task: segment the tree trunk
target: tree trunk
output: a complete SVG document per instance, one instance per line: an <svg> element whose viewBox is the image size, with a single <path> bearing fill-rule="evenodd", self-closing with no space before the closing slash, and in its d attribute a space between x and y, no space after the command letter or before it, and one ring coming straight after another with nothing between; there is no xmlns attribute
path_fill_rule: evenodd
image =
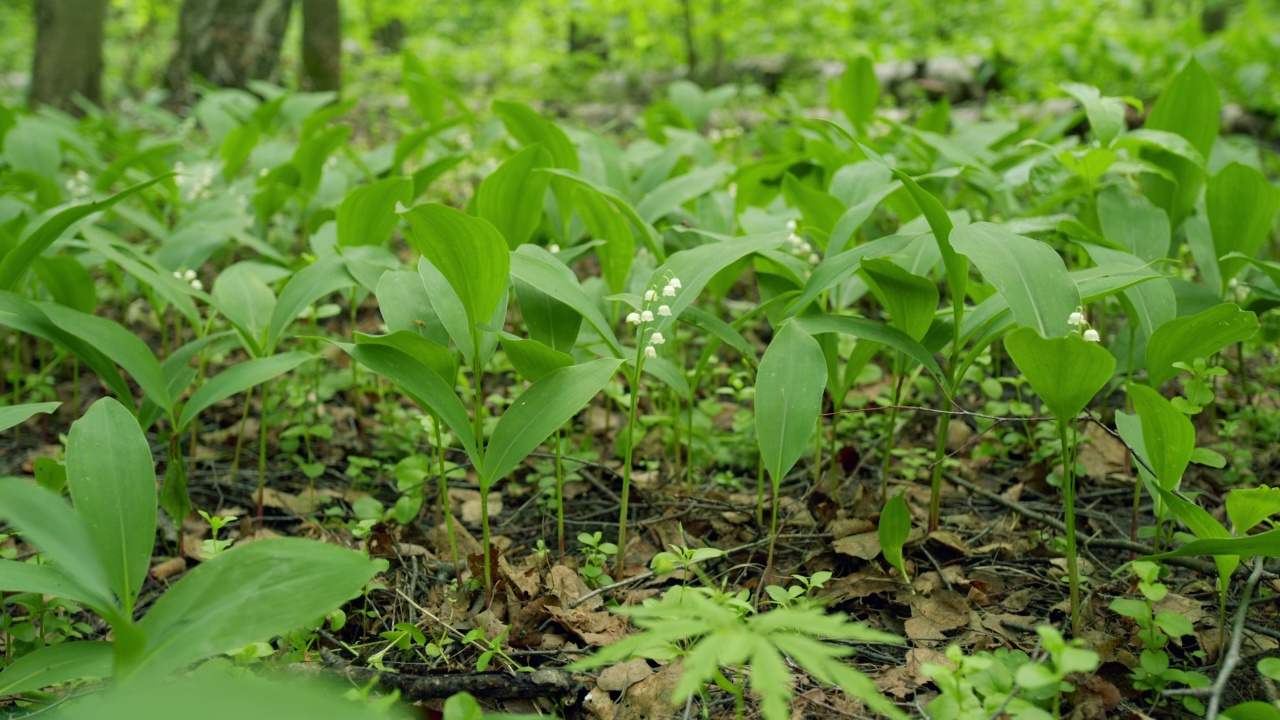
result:
<svg viewBox="0 0 1280 720"><path fill-rule="evenodd" d="M35 0L36 39L29 102L33 107L46 104L77 115L82 113L72 99L78 94L94 104L102 105L101 77L103 65L103 42L108 0Z"/></svg>
<svg viewBox="0 0 1280 720"><path fill-rule="evenodd" d="M304 71L302 81L303 89L311 91L339 91L341 87L341 18L338 0L303 0L302 58Z"/></svg>
<svg viewBox="0 0 1280 720"><path fill-rule="evenodd" d="M180 13L178 47L168 69L168 83L173 95L172 101L181 106L192 102L191 77L195 73L216 87L246 88L248 80L278 81L280 51L293 0L184 0Z"/></svg>

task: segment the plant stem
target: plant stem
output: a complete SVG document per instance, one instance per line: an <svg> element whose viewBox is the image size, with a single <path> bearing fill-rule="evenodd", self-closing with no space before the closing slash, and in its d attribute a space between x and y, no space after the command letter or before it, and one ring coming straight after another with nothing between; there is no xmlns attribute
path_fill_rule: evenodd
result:
<svg viewBox="0 0 1280 720"><path fill-rule="evenodd" d="M434 441L436 452L440 499L445 517L445 521L452 560L455 569L455 573L460 587L462 580L462 568L459 557L448 491L446 472L444 465L444 450L441 426L443 420L433 414Z"/></svg>
<svg viewBox="0 0 1280 720"><path fill-rule="evenodd" d="M623 474L623 482L620 498L619 529L618 534L618 551L615 557L615 577L622 580L625 567L626 539L628 516L628 506L636 425L640 391L640 378L643 360L643 354L637 349L637 360L634 372L630 378L630 400L628 413L627 440L624 451Z"/></svg>
<svg viewBox="0 0 1280 720"><path fill-rule="evenodd" d="M1075 522L1075 479L1074 475L1075 455L1075 420L1058 423L1063 450L1063 487L1065 514L1065 528L1070 596L1072 637L1080 637L1080 597Z"/></svg>
<svg viewBox="0 0 1280 720"><path fill-rule="evenodd" d="M562 461L562 429L557 429L555 437L555 462L556 494L555 499L557 511L557 533L559 549L559 560L562 565L565 560L565 532L563 492L564 484L564 475Z"/></svg>
<svg viewBox="0 0 1280 720"><path fill-rule="evenodd" d="M251 386L247 394L244 403L237 440L233 456L233 461L230 475L234 476L238 473L248 415L253 396L257 386Z"/></svg>
<svg viewBox="0 0 1280 720"><path fill-rule="evenodd" d="M932 469L931 489L928 524L928 531L931 532L938 529L939 525L943 463L946 456L946 445L951 417L951 413L941 413L939 417L935 457L935 462Z"/></svg>
<svg viewBox="0 0 1280 720"><path fill-rule="evenodd" d="M257 500L258 498L257 516L260 522L263 517L266 457L267 425L267 414L268 384L263 382L261 396L260 431L259 436L258 487Z"/></svg>

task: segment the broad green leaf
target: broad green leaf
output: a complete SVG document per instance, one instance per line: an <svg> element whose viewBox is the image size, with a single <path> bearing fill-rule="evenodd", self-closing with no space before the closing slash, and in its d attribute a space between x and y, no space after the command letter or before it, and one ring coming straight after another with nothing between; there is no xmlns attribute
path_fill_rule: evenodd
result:
<svg viewBox="0 0 1280 720"><path fill-rule="evenodd" d="M626 216L607 197L587 185L577 187L574 195L576 209L583 219L591 236L603 240L603 245L597 247L596 251L601 267L601 273L612 292L617 293L624 291L635 255L635 240Z"/></svg>
<svg viewBox="0 0 1280 720"><path fill-rule="evenodd" d="M864 318L833 315L817 315L793 318L800 328L813 335L828 333L839 333L880 343L899 351L920 364L939 382L945 382L945 375L931 353L922 345L900 330L880 322Z"/></svg>
<svg viewBox="0 0 1280 720"><path fill-rule="evenodd" d="M18 247L4 255L0 262L0 290L14 290L28 266L68 229L77 222L93 214L110 208L122 200L176 174L167 173L130 187L103 200L73 206L61 211L46 221L27 236Z"/></svg>
<svg viewBox="0 0 1280 720"><path fill-rule="evenodd" d="M25 540L36 547L57 565L69 582L82 589L76 597L93 606L95 610L102 611L115 607L114 593L106 571L102 566L92 538L83 520L59 497L42 488L14 479L0 479L0 516L22 534Z"/></svg>
<svg viewBox="0 0 1280 720"><path fill-rule="evenodd" d="M474 466L479 467L481 463L471 422L466 409L459 398L453 382L454 378L442 378L426 364L393 347L377 344L352 345L343 343L333 343L363 365L385 377L403 391L412 400L422 408L437 414L456 435Z"/></svg>
<svg viewBox="0 0 1280 720"><path fill-rule="evenodd" d="M1208 358L1230 345L1251 337L1259 327L1256 314L1242 310L1234 304L1220 304L1196 315L1176 318L1157 328L1149 338L1146 351L1146 366L1150 385L1158 387L1181 372L1173 365L1177 362L1191 363L1197 358Z"/></svg>
<svg viewBox="0 0 1280 720"><path fill-rule="evenodd" d="M862 261L861 268L874 280L873 290L878 290L877 296L890 314L890 325L901 330L913 339L919 341L928 330L938 309L939 293L936 285L929 279L911 273L889 260L881 258L867 258Z"/></svg>
<svg viewBox="0 0 1280 720"><path fill-rule="evenodd" d="M507 475L549 436L585 408L588 403L610 380L622 361L614 358L603 358L594 361L552 371L528 388L504 411L492 433L480 475L482 483L489 486Z"/></svg>
<svg viewBox="0 0 1280 720"><path fill-rule="evenodd" d="M49 120L33 116L21 116L13 126L8 128L4 135L3 152L7 165L14 170L27 171L41 177L50 178L56 177L62 164L62 156L58 135Z"/></svg>
<svg viewBox="0 0 1280 720"><path fill-rule="evenodd" d="M540 223L543 212L543 201L551 176L537 171L550 165L552 156L539 144L531 144L505 161L479 185L475 197L475 208L478 216L492 223L506 241L508 248L513 250L530 239Z"/></svg>
<svg viewBox="0 0 1280 720"><path fill-rule="evenodd" d="M1124 107L1122 101L1117 98L1103 97L1095 87L1078 83L1063 83L1059 86L1078 101L1084 108L1095 139L1104 147L1108 147L1124 128Z"/></svg>
<svg viewBox="0 0 1280 720"><path fill-rule="evenodd" d="M1231 163L1208 181L1205 196L1205 205L1220 269L1220 292L1225 292L1226 284L1246 267L1248 260L1225 256L1237 252L1247 258L1254 257L1270 234L1277 213L1280 209L1280 189L1274 185L1258 170L1239 163Z"/></svg>
<svg viewBox="0 0 1280 720"><path fill-rule="evenodd" d="M541 144L549 152L552 159L553 167L577 172L579 168L577 152L569 138L558 126L542 117L525 104L505 101L495 101L492 105L493 111L502 121L508 132L523 145Z"/></svg>
<svg viewBox="0 0 1280 720"><path fill-rule="evenodd" d="M1116 363L1115 358L1099 344L1086 341L1075 335L1063 337L1045 338L1032 327L1021 327L1005 336L1006 350L1033 389L1060 423L1065 423L1075 418L1112 377Z"/></svg>
<svg viewBox="0 0 1280 720"><path fill-rule="evenodd" d="M531 338L560 352L571 352L576 345L583 319L582 315L570 306L519 278L515 278L513 284L523 320ZM564 267L562 272L567 282L576 283L576 278L568 267ZM549 254L541 256L555 265Z"/></svg>
<svg viewBox="0 0 1280 720"><path fill-rule="evenodd" d="M266 641L276 635L304 626L352 599L377 572L376 564L361 554L332 545L298 538L271 538L236 546L195 568L160 597L139 624L147 639L147 646L128 673L151 677L168 674L200 659L240 648L251 642Z"/></svg>
<svg viewBox="0 0 1280 720"><path fill-rule="evenodd" d="M1163 506L1169 508L1178 519L1184 523L1198 539L1230 539L1232 534L1206 510L1198 505L1187 500L1175 493L1158 486L1147 485ZM1240 563L1240 556L1231 554L1225 554L1214 558L1220 577L1220 583L1230 578ZM1117 421L1125 414L1117 413Z"/></svg>
<svg viewBox="0 0 1280 720"><path fill-rule="evenodd" d="M892 255L901 251L918 236L896 235L875 240L843 251L834 255L828 255L814 270L805 283L803 291L787 308L785 315L789 317L799 313L824 292L838 286L853 277L864 258Z"/></svg>
<svg viewBox="0 0 1280 720"><path fill-rule="evenodd" d="M63 403L59 402L46 402L42 403L30 403L0 407L0 433L21 423L38 414L46 413L52 413Z"/></svg>
<svg viewBox="0 0 1280 720"><path fill-rule="evenodd" d="M1280 558L1280 529L1266 532L1242 537L1215 539L1199 539L1192 541L1173 551L1147 556L1143 559L1158 560L1179 557L1208 556L1234 556L1242 558L1257 557Z"/></svg>
<svg viewBox="0 0 1280 720"><path fill-rule="evenodd" d="M1061 337L1071 330L1068 318L1081 304L1078 288L1071 279L1060 256L1046 243L1010 233L996 224L976 223L955 229L950 236L956 251L967 256L1006 300L1019 325L1033 328L1045 337Z"/></svg>
<svg viewBox="0 0 1280 720"><path fill-rule="evenodd" d="M1109 185L1097 194L1097 212L1102 231L1108 240L1117 243L1145 263L1152 263L1169 255L1170 240L1170 223L1165 211L1155 206L1144 196L1128 190L1124 185Z"/></svg>
<svg viewBox="0 0 1280 720"><path fill-rule="evenodd" d="M217 278L211 296L213 306L236 328L249 353L257 358L264 354L264 347L277 300L274 293L264 280L260 278L256 268L251 264L241 262L224 269Z"/></svg>
<svg viewBox="0 0 1280 720"><path fill-rule="evenodd" d="M1232 521L1234 533L1238 536L1242 536L1264 520L1280 511L1280 487L1273 488L1265 485L1255 488L1235 488L1227 495L1226 504L1228 516Z"/></svg>
<svg viewBox="0 0 1280 720"><path fill-rule="evenodd" d="M412 179L400 176L388 178L354 189L346 194L336 213L337 243L339 247L363 245L384 245L394 231L399 219L395 212L398 202L407 205L412 201L413 184Z"/></svg>
<svg viewBox="0 0 1280 720"><path fill-rule="evenodd" d="M674 211L684 203L706 194L720 185L733 170L732 166L725 163L718 164L667 180L644 196L636 205L636 211L645 222L654 223Z"/></svg>
<svg viewBox="0 0 1280 720"><path fill-rule="evenodd" d="M457 376L457 364L453 354L448 348L409 330L399 330L388 335L377 336L356 332L354 337L358 345L383 345L394 348L423 364L446 381Z"/></svg>
<svg viewBox="0 0 1280 720"><path fill-rule="evenodd" d="M785 241L788 233L784 231L761 235L725 238L675 253L651 274L647 288L654 288L660 295L669 278L674 277L680 280L681 286L674 297L661 297L662 302L671 308L671 316L657 316L649 328L656 331L665 331L697 297L712 277L722 269L751 254L776 249Z"/></svg>
<svg viewBox="0 0 1280 720"><path fill-rule="evenodd" d="M1128 393L1134 408L1141 421L1145 456L1161 486L1167 489L1175 489L1181 480L1195 447L1195 430L1189 418L1178 410L1155 390L1143 385L1134 383L1129 386Z"/></svg>
<svg viewBox="0 0 1280 720"><path fill-rule="evenodd" d="M8 696L40 690L44 688L82 678L103 678L112 676L113 651L112 643L100 641L68 641L60 644L47 646L24 655L11 663L0 674L0 696Z"/></svg>
<svg viewBox="0 0 1280 720"><path fill-rule="evenodd" d="M1176 297L1168 280L1149 269L1143 261L1131 254L1098 246L1085 246L1086 251L1100 267L1125 271L1110 274L1116 281L1123 281L1129 276L1135 276L1140 282L1122 289L1123 297L1129 303L1128 313L1130 321L1136 321L1144 334L1149 338L1153 330L1176 318ZM1092 302L1089 296L1094 294L1086 283L1079 282L1080 293L1084 303Z"/></svg>
<svg viewBox="0 0 1280 720"><path fill-rule="evenodd" d="M261 358L256 358L234 364L210 379L192 394L184 407L177 424L178 428L185 428L205 409L220 401L272 380L292 370L314 356L306 352L295 351Z"/></svg>
<svg viewBox="0 0 1280 720"><path fill-rule="evenodd" d="M281 718L306 718L310 720L408 720L410 713L402 704L387 706L362 699L354 700L342 696L344 688L319 681L294 677L273 677L269 680L251 673L239 674L233 668L214 665L202 671L169 679L156 679L145 682L119 683L102 692L88 694L60 703L46 712L49 720L82 720L86 718L128 718L132 720L169 720L178 707L184 720L275 720Z"/></svg>
<svg viewBox="0 0 1280 720"><path fill-rule="evenodd" d="M564 275L564 265L541 248L526 245L510 255L511 275L563 303L578 312L607 344L615 357L622 357L625 352L613 332L609 322L600 311L596 303L581 287L575 278L569 278Z"/></svg>
<svg viewBox="0 0 1280 720"><path fill-rule="evenodd" d="M93 404L87 412L71 426L67 442L66 460L68 484L76 512L82 519L112 588L120 599L121 608L132 608L148 572L156 533L157 497L156 474L149 444L135 418L123 405L111 398L103 398Z"/></svg>
<svg viewBox="0 0 1280 720"><path fill-rule="evenodd" d="M684 309L680 316L680 321L696 327L709 333L736 350L747 360L753 364L759 361L754 347L748 342L734 326L721 320L710 313L694 305L690 305Z"/></svg>
<svg viewBox="0 0 1280 720"><path fill-rule="evenodd" d="M662 246L661 239L651 224L645 221L627 199L611 188L594 182L574 172L561 169L550 169L545 171L559 178L564 178L576 185L588 187L608 199L618 210L624 214L634 227L640 231L648 249L660 261L665 260L665 253Z"/></svg>
<svg viewBox="0 0 1280 720"><path fill-rule="evenodd" d="M380 312L389 330L393 332L407 330L415 332L436 343L447 347L450 341L450 335L436 311L420 273L409 270L385 272L380 279L376 292Z"/></svg>
<svg viewBox="0 0 1280 720"><path fill-rule="evenodd" d="M786 323L771 341L761 361L756 377L755 409L757 438L765 466L776 489L803 454L814 431L819 417L823 392L826 386L826 369L824 356L817 341L793 320Z"/></svg>
<svg viewBox="0 0 1280 720"><path fill-rule="evenodd" d="M340 255L328 255L296 272L282 290L271 311L265 347L267 353L273 352L289 325L305 310L319 300L356 285Z"/></svg>
<svg viewBox="0 0 1280 720"><path fill-rule="evenodd" d="M64 330L54 323L37 306L22 296L12 292L0 291L0 324L47 340L65 348L85 362L94 373L120 398L133 402L133 392L114 362L98 348L74 334Z"/></svg>
<svg viewBox="0 0 1280 720"><path fill-rule="evenodd" d="M806 186L789 172L784 177L782 185L783 193L788 203L801 211L804 227L818 231L818 247L825 250L827 238L846 211L844 204L827 192Z"/></svg>
<svg viewBox="0 0 1280 720"><path fill-rule="evenodd" d="M91 607L100 607L104 599L87 589L60 569L52 565L45 565L9 560L0 560L0 590L7 592L26 592L63 598L83 603Z"/></svg>
<svg viewBox="0 0 1280 720"><path fill-rule="evenodd" d="M1203 157L1209 157L1219 130L1220 98L1213 80L1193 56L1171 81L1157 99L1146 120L1144 131L1165 131L1182 137ZM1185 157L1161 150L1143 153L1148 159L1173 174L1174 182L1153 174L1143 175L1143 190L1155 204L1169 212L1171 224L1176 229L1197 201L1204 177L1203 168Z"/></svg>
<svg viewBox="0 0 1280 720"><path fill-rule="evenodd" d="M401 84L413 107L430 126L439 125L445 118L445 89L428 68L425 63L411 52L407 50L402 53L402 67Z"/></svg>
<svg viewBox="0 0 1280 720"><path fill-rule="evenodd" d="M309 204L319 187L324 173L326 160L337 150L347 144L353 129L347 125L334 125L313 136L302 140L296 147L290 163L298 172L297 198L304 208Z"/></svg>
<svg viewBox="0 0 1280 720"><path fill-rule="evenodd" d="M852 125L856 128L862 128L872 120L880 98L881 90L878 79L875 74L872 60L868 55L860 54L847 64L838 83L836 101L838 107Z"/></svg>
<svg viewBox="0 0 1280 720"><path fill-rule="evenodd" d="M673 392L682 397L688 397L692 391L682 370L674 363L661 355L644 361L643 370L644 374L648 375L660 382L660 387L670 388ZM631 357L626 360L628 366L634 367L635 362Z"/></svg>
<svg viewBox="0 0 1280 720"><path fill-rule="evenodd" d="M1224 720L1280 720L1280 710L1272 703L1264 701L1248 701L1222 710L1220 717ZM1259 662L1259 669L1271 658L1265 658Z"/></svg>
<svg viewBox="0 0 1280 720"><path fill-rule="evenodd" d="M160 369L159 363L149 347L136 335L114 321L82 313L54 303L37 303L38 308L58 327L96 348L124 369L153 401L164 410L170 410L172 403L167 384Z"/></svg>
<svg viewBox="0 0 1280 720"><path fill-rule="evenodd" d="M53 298L56 303L82 313L93 314L97 304L96 285L90 273L77 258L65 255L43 256L36 258L32 265L32 269Z"/></svg>
<svg viewBox="0 0 1280 720"><path fill-rule="evenodd" d="M503 347L516 372L525 380L531 383L535 383L548 374L558 369L572 366L574 361L571 355L554 349L534 339L522 339L514 337L503 337L502 342Z"/></svg>
<svg viewBox="0 0 1280 720"><path fill-rule="evenodd" d="M903 549L911 528L911 516L904 495L900 492L887 502L882 512L878 529L878 536L883 554L886 560L901 573L905 582L910 582L905 567Z"/></svg>
<svg viewBox="0 0 1280 720"><path fill-rule="evenodd" d="M478 333L474 326L490 321L509 282L510 255L506 242L496 228L485 220L469 216L457 210L438 204L419 205L403 214L410 224L410 238L415 248L437 268L454 290L463 306L471 333Z"/></svg>

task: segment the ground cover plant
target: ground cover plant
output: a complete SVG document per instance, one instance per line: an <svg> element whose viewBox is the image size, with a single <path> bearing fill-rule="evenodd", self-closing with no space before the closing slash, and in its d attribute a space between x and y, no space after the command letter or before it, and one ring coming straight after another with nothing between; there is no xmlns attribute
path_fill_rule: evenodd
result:
<svg viewBox="0 0 1280 720"><path fill-rule="evenodd" d="M392 78L373 99L251 81L244 89L196 86L186 120L155 102L73 114L0 96L0 433L0 709L12 716L109 717L140 707L244 717L556 716L575 717L1152 717L1277 718L1280 394L1280 187L1275 125L1251 137L1236 132L1223 103L1269 109L1257 55L1226 53L1199 31L1197 51L1151 51L1146 72L1082 77L1072 69L966 106L943 92L902 97L871 54L850 55L834 75L772 98L749 77L727 86L697 75L663 84L630 120L602 127L556 116L553 97L462 92L411 48L373 61ZM1280 25L1255 2L1238 7L1232 38L1256 38ZM1029 95L1067 101L1028 112L1004 100ZM602 34L638 67L651 50ZM1125 56L1113 45L1096 69Z"/></svg>

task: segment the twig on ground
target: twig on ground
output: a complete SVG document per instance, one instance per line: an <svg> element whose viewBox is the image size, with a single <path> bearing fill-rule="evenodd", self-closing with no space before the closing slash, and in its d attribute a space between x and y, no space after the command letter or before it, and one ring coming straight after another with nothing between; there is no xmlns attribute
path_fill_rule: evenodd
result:
<svg viewBox="0 0 1280 720"><path fill-rule="evenodd" d="M1243 638L1245 621L1253 593L1263 573L1263 561L1260 557L1255 560L1254 568L1243 588L1240 601L1232 627L1231 641L1225 654L1217 677L1211 688L1206 707L1206 720L1216 720L1231 675L1242 658L1240 650Z"/></svg>
<svg viewBox="0 0 1280 720"><path fill-rule="evenodd" d="M529 673L456 673L432 675L411 675L354 666L331 651L322 648L321 653L331 673L361 685L375 680L384 687L399 690L405 698L414 701L445 698L464 691L479 698L498 699L512 699L538 697L580 696L589 690L590 684L585 680L556 669L545 668Z"/></svg>

